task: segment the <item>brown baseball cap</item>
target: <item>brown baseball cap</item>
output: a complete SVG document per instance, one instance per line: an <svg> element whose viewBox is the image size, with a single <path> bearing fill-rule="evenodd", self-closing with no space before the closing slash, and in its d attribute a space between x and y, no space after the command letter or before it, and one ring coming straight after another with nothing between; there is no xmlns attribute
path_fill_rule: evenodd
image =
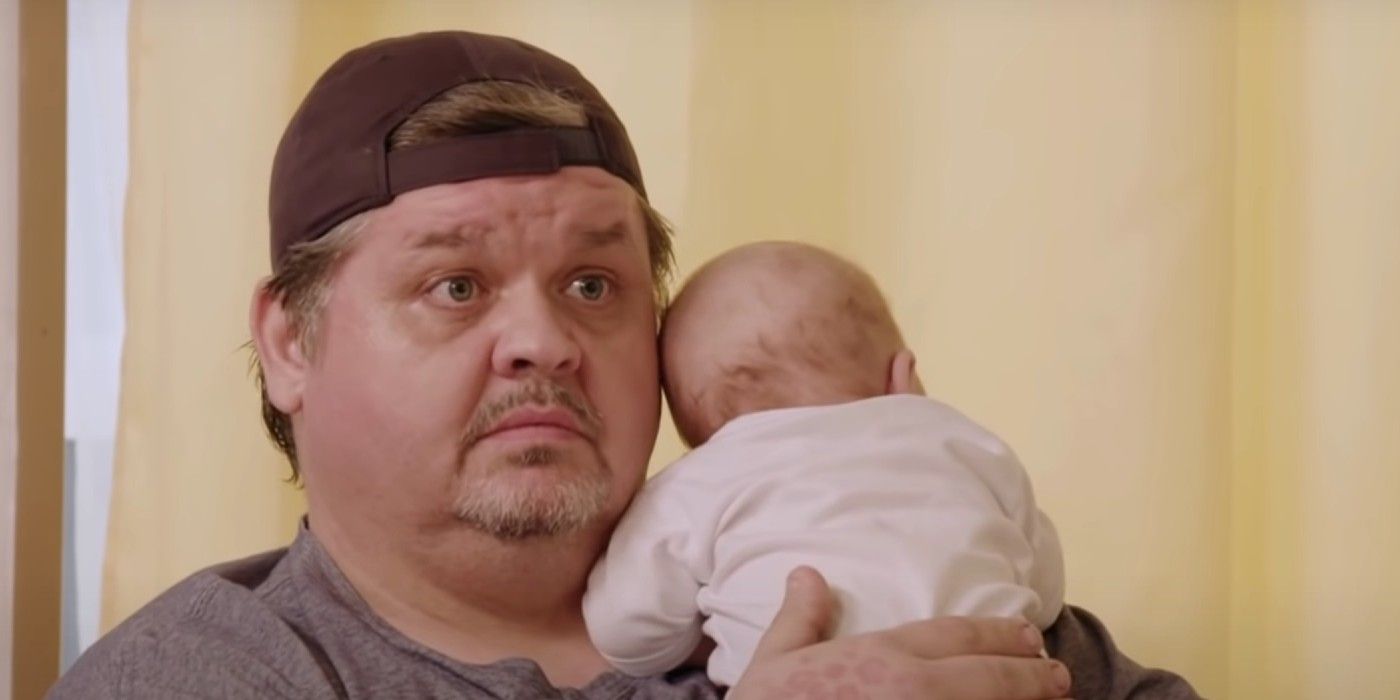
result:
<svg viewBox="0 0 1400 700"><path fill-rule="evenodd" d="M381 40L350 51L333 64L314 85L288 124L273 161L270 191L270 239L273 270L278 270L290 245L316 239L352 215L390 203L398 194L427 186L497 176L552 173L567 165L598 166L626 181L645 197L641 172L624 127L597 89L571 64L536 47L511 38L459 31L442 31ZM412 112L451 87L484 80L526 83L564 94L582 103L588 116L588 127L520 128L473 135L387 152L389 136Z"/></svg>

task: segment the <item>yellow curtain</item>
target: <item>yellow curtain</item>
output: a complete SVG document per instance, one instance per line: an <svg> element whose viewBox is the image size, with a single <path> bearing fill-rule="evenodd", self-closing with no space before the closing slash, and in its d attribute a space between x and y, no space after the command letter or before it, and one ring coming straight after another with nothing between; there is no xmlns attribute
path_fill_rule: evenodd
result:
<svg viewBox="0 0 1400 700"><path fill-rule="evenodd" d="M128 325L105 612L110 625L198 566L286 543L302 503L261 434L244 352L246 301L266 266L264 193L271 153L286 118L317 73L344 50L380 36L447 27L512 34L572 59L611 99L633 135L656 204L677 223L682 272L734 243L788 237L828 245L867 266L886 287L931 391L989 425L1017 448L1066 544L1070 600L1100 614L1132 657L1184 673L1206 696L1238 698L1389 697L1400 693L1400 597L1390 593L1400 575L1400 164L1400 4L1375 2L1056 3L763 1L447 2L134 0L132 11L132 167L126 256ZM653 463L657 467L681 452L668 428Z"/></svg>

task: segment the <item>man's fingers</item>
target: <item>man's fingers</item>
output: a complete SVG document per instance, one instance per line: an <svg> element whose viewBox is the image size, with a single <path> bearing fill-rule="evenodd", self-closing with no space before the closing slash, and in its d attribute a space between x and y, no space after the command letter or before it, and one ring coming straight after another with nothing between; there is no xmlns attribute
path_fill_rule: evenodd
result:
<svg viewBox="0 0 1400 700"><path fill-rule="evenodd" d="M757 661L824 641L827 637L834 609L834 600L826 581L812 568L803 566L795 569L788 576L784 598L780 608L756 648L753 659Z"/></svg>
<svg viewBox="0 0 1400 700"><path fill-rule="evenodd" d="M1037 656L1044 644L1039 631L1025 620L1002 618L941 618L913 623L892 629L822 643L835 605L829 588L816 572L803 566L790 574L785 600L754 656L754 662L731 694L733 698L787 698L808 685L836 692L862 692L871 697L923 698L936 697L952 700L1048 700L1067 697L1072 687L1067 668L1062 663ZM799 655L790 652L810 646Z"/></svg>
<svg viewBox="0 0 1400 700"><path fill-rule="evenodd" d="M1067 668L1058 661L1038 658L1013 658L1002 656L956 656L932 662L928 667L929 673L922 677L924 690L949 698L997 698L1003 700L1043 700L1068 697L1072 683Z"/></svg>
<svg viewBox="0 0 1400 700"><path fill-rule="evenodd" d="M1040 632L1033 624L1019 618L940 617L906 624L883 633L886 641L919 658L932 659L969 655L1008 656L1038 656L1043 648L1043 640Z"/></svg>

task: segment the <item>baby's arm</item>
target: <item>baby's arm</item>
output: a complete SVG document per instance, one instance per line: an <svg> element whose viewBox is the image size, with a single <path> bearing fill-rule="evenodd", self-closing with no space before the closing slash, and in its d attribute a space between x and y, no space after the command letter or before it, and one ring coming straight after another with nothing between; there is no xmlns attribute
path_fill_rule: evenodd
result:
<svg viewBox="0 0 1400 700"><path fill-rule="evenodd" d="M592 572L583 605L588 631L596 648L611 664L628 675L645 676L668 672L686 660L702 639L701 618L696 601L706 555L695 546L705 535L695 532L676 496L662 489L646 488L638 496L614 533L609 547Z"/></svg>
<svg viewBox="0 0 1400 700"><path fill-rule="evenodd" d="M1048 628L1058 616L1063 605L1064 591L1064 571L1063 556L1057 533L1052 523L1037 506L1029 476L1013 451L997 438L988 435L988 439L975 441L955 440L949 442L949 450L963 464L972 470L995 497L1005 516L1014 526L1003 534L1011 535L1014 531L1018 546L1005 551L1021 553L1009 560L1016 576L1037 597L1033 609L1022 612L1043 629Z"/></svg>

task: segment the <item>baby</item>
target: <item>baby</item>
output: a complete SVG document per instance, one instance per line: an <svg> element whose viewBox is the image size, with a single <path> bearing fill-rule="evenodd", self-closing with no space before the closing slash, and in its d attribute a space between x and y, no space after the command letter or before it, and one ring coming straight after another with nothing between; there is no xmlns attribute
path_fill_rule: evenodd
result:
<svg viewBox="0 0 1400 700"><path fill-rule="evenodd" d="M840 601L837 635L879 630L940 615L1023 616L1045 629L1063 606L1063 563L1055 528L1036 506L1026 473L1005 443L952 408L924 397L913 359L874 281L851 263L821 249L796 243L761 243L734 249L694 273L667 313L661 339L665 390L677 428L693 450L650 481L638 494L591 576L583 607L593 643L619 670L639 676L665 672L683 662L707 634L717 645L707 664L710 679L727 687L738 680L783 598L785 577L794 566L810 565L823 574Z"/></svg>

